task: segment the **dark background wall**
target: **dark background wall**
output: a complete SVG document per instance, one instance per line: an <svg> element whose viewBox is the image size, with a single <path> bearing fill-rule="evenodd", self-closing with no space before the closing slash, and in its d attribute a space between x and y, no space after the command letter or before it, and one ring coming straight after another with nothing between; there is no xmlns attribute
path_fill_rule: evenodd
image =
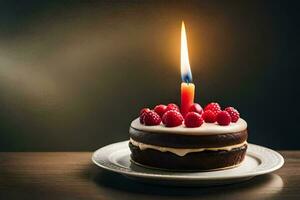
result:
<svg viewBox="0 0 300 200"><path fill-rule="evenodd" d="M224 106L232 105L238 108L243 118L248 121L250 132L250 142L267 146L277 149L299 149L299 92L298 66L299 42L299 7L291 2L281 1L130 1L1 1L0 10L0 151L30 151L93 150L110 143L128 139L128 124L137 116L140 108L161 103L175 102L179 104L180 86L180 30L181 20L185 20L187 28L191 67L196 87L196 100L203 105L211 101L217 101Z"/></svg>

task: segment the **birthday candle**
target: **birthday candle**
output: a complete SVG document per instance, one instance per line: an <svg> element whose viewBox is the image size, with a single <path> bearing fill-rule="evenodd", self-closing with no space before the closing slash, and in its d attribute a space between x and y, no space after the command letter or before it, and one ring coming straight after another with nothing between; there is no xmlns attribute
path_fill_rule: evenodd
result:
<svg viewBox="0 0 300 200"><path fill-rule="evenodd" d="M188 52L186 31L184 23L182 20L181 37L181 76L182 80L181 87L181 112L184 117L187 113L189 109L192 105L194 102L194 98L195 86L192 82L192 75L190 67Z"/></svg>

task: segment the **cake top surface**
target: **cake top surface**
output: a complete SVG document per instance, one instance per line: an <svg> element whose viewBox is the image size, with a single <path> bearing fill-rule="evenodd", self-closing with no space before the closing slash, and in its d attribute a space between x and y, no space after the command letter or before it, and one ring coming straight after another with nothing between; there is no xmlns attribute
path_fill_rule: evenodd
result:
<svg viewBox="0 0 300 200"><path fill-rule="evenodd" d="M131 122L131 127L138 130L147 132L151 132L175 134L196 135L209 135L222 134L238 132L243 131L247 128L247 124L246 121L241 118L235 123L231 123L227 126L221 126L216 123L203 123L202 126L195 128L188 128L183 125L175 127L166 127L162 124L154 126L146 126L140 123L139 118L136 119Z"/></svg>

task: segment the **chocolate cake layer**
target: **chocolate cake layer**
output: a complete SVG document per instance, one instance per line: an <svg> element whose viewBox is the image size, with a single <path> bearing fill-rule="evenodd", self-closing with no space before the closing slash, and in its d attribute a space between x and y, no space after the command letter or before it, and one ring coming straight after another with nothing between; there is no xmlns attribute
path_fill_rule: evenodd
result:
<svg viewBox="0 0 300 200"><path fill-rule="evenodd" d="M235 166L242 162L245 156L247 145L227 151L223 150L217 151L211 151L205 150L205 151L189 153L184 156L179 156L175 154L168 152L162 152L157 150L151 149L140 150L140 148L129 143L129 146L131 150L131 159L135 162L139 164L151 167L172 170L210 170L230 167Z"/></svg>
<svg viewBox="0 0 300 200"><path fill-rule="evenodd" d="M248 134L246 130L239 132L230 133L213 135L193 135L173 134L165 133L147 132L138 130L130 127L129 134L130 132L130 138L138 142L159 146L165 147L182 148L208 148L221 147L233 145L240 144L247 140Z"/></svg>

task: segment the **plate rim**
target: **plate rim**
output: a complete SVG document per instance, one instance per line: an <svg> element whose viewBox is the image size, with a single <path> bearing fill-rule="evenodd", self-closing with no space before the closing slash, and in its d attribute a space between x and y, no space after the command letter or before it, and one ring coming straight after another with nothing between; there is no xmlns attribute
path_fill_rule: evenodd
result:
<svg viewBox="0 0 300 200"><path fill-rule="evenodd" d="M127 168L121 168L121 167L111 163L107 165L100 163L96 160L96 156L99 152L116 145L120 145L122 143L128 143L130 140L126 140L107 145L100 148L93 152L92 157L92 162L103 169L110 171L127 176L141 178L161 179L170 180L212 180L239 179L261 175L270 173L281 168L284 164L284 159L282 155L274 150L266 147L254 144L249 143L247 144L253 148L259 149L262 151L266 151L274 156L278 158L278 163L272 167L266 169L262 169L259 171L252 171L237 175L221 175L208 177L198 176L190 176L174 174L175 175L163 174L146 173L128 170ZM247 150L248 155L257 158L255 159L261 159L261 157L259 158L254 153ZM115 167L109 167L108 165L111 165ZM193 172L195 173L199 173L199 172ZM188 172L189 173L194 173L192 172Z"/></svg>

